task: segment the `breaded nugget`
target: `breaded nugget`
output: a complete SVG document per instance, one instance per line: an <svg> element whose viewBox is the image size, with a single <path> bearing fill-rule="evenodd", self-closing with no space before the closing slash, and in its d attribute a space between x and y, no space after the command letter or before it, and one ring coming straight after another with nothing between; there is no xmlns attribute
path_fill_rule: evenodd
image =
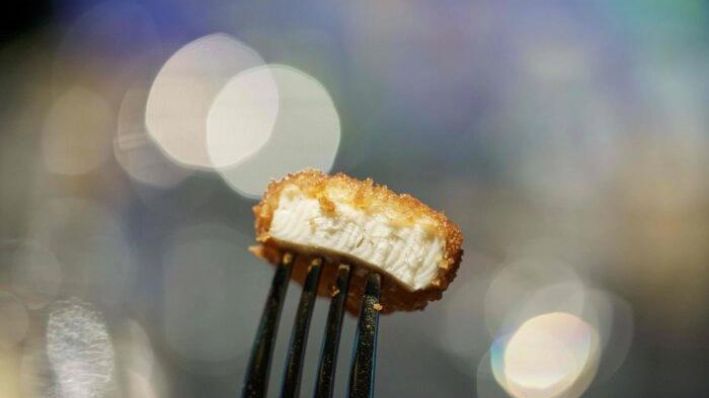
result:
<svg viewBox="0 0 709 398"><path fill-rule="evenodd" d="M331 287L336 277L337 264L344 263L354 266L346 307L352 313L357 314L368 270L374 270L382 274L381 312L421 310L432 300L438 300L455 276L462 257L462 234L458 226L410 195L394 193L385 186L377 185L370 179L361 181L342 174L330 176L316 170L305 170L271 183L261 201L254 207L256 235L259 245L252 248L254 253L276 264L284 251L292 251L298 255L291 276L302 285L311 259L320 256L325 259L318 294L327 297L332 295Z"/></svg>

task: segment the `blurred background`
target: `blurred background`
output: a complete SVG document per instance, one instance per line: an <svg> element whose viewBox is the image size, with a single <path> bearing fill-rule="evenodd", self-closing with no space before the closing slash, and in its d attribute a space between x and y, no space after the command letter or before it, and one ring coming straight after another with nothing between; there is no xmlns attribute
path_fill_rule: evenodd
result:
<svg viewBox="0 0 709 398"><path fill-rule="evenodd" d="M254 242L251 209L269 180L308 166L373 179L445 211L465 232L465 254L459 275L443 298L423 311L382 317L376 387L377 397L700 397L709 395L709 129L709 4L701 1L411 1L303 2L42 0L2 13L0 52L0 397L237 397L273 269L246 252ZM317 302L304 375L304 397L311 394L327 304ZM270 379L277 387L300 286L290 286ZM346 318L337 383L338 397L345 393L355 319Z"/></svg>

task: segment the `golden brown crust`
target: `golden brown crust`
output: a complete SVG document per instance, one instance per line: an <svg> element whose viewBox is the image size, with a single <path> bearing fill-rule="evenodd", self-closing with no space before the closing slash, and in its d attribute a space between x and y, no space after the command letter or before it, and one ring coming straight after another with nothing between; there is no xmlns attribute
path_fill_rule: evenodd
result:
<svg viewBox="0 0 709 398"><path fill-rule="evenodd" d="M432 209L408 194L396 194L385 186L374 184L371 179L357 180L341 173L329 176L317 170L310 169L289 175L278 181L271 182L261 201L254 207L256 236L260 245L253 248L255 254L275 264L286 249L298 254L291 277L302 284L305 278L308 265L313 258L324 255L326 260L321 276L319 295L331 297L337 269L334 265L342 262L351 264L354 268L346 306L351 313L358 314L359 301L364 289L367 270L371 266L354 258L333 253L314 252L306 247L285 244L272 238L268 232L282 190L286 185L294 184L311 197L318 199L324 212L335 212L335 204L344 201L367 212L391 212L392 219L405 224L424 221L432 233L445 237L444 255L436 276L428 287L413 292L385 273L382 280L381 312L386 314L399 310L407 311L423 309L430 301L439 299L455 276L462 257L462 234L460 228L441 213Z"/></svg>

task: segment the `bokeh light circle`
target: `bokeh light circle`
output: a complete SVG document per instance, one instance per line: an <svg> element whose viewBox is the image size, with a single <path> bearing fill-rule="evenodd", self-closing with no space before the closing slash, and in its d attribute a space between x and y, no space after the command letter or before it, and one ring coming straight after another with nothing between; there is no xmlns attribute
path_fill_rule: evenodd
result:
<svg viewBox="0 0 709 398"><path fill-rule="evenodd" d="M560 312L555 312L537 316L526 321L510 335L499 339L494 342L490 359L494 376L500 385L513 397L524 398L578 397L584 392L595 374L599 356L599 338L596 329L576 315Z"/></svg>
<svg viewBox="0 0 709 398"><path fill-rule="evenodd" d="M46 334L47 346L47 356L52 369L56 377L55 394L62 397L103 397L114 385L114 351L111 339L102 315L90 304L73 298L62 302L56 302L53 306L49 315Z"/></svg>
<svg viewBox="0 0 709 398"><path fill-rule="evenodd" d="M191 167L211 169L214 165L207 152L207 119L209 111L215 98L229 80L238 73L249 68L265 64L260 56L252 49L226 34L214 34L202 37L187 44L170 57L160 70L151 87L146 107L145 119L149 135L170 158L179 163ZM227 158L223 156L218 159L228 164L237 163L238 158ZM231 136L227 135L228 143L231 143Z"/></svg>
<svg viewBox="0 0 709 398"><path fill-rule="evenodd" d="M299 70L288 66L275 64L261 67L249 72L256 75L264 73L269 75L276 81L279 97L278 116L269 141L258 152L237 166L219 168L218 171L227 183L238 192L248 197L256 198L262 194L271 179L281 177L288 173L310 167L328 171L332 168L340 142L340 119L334 103L325 87L314 78Z"/></svg>
<svg viewBox="0 0 709 398"><path fill-rule="evenodd" d="M279 101L278 89L269 69L265 68L253 68L238 74L227 83L216 97L210 109L207 120L207 145L210 158L215 167L233 166L243 161L261 149L268 141L272 133L278 113Z"/></svg>
<svg viewBox="0 0 709 398"><path fill-rule="evenodd" d="M123 99L118 113L117 132L114 142L114 156L121 167L132 179L141 183L159 188L168 188L178 184L191 174L191 170L180 167L166 157L148 136L145 125L145 106L148 96L148 91L141 88L130 88L126 93Z"/></svg>

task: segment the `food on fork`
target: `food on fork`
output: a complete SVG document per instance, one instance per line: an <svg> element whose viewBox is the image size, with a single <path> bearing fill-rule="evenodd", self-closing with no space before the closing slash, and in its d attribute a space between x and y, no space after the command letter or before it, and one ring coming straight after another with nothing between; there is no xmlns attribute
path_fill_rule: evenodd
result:
<svg viewBox="0 0 709 398"><path fill-rule="evenodd" d="M322 257L326 263L322 271L319 295L330 297L333 293L330 288L334 282L339 262L354 266L346 307L356 315L368 271L377 271L383 276L379 312L422 310L430 301L439 299L455 276L462 257L462 235L460 228L439 212L433 210L410 195L394 193L385 186L375 185L371 179L361 181L342 174L329 176L317 170L305 170L271 183L261 201L254 207L256 234L260 245L253 248L254 253L275 264L284 252L289 251L298 255L291 277L303 284L308 266L313 258Z"/></svg>

